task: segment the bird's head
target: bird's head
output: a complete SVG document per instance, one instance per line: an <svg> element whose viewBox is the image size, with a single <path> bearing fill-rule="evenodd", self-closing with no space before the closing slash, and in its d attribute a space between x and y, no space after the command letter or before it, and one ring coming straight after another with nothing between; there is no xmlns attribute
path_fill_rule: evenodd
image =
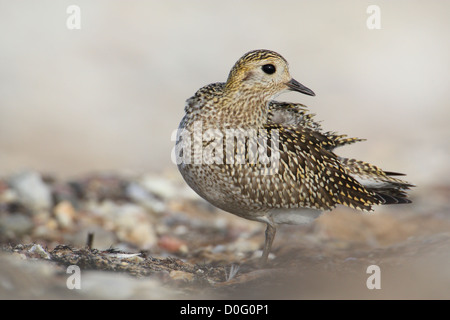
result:
<svg viewBox="0 0 450 320"><path fill-rule="evenodd" d="M258 95L266 96L270 99L287 90L295 91L309 95L314 96L314 92L293 79L290 75L287 61L279 54L273 51L267 50L255 50L247 53L237 61L231 70L225 86L227 90L238 92L244 91Z"/></svg>

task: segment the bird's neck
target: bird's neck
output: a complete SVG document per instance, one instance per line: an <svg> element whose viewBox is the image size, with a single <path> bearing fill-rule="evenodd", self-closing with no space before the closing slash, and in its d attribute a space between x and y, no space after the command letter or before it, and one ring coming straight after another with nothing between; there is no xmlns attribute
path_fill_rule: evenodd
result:
<svg viewBox="0 0 450 320"><path fill-rule="evenodd" d="M236 90L232 92L227 92L226 97L227 103L223 105L221 111L222 115L227 115L227 119L231 126L244 128L249 127L249 128L262 127L267 122L268 112L268 105L270 98L263 94L249 93L249 90L242 89L240 90Z"/></svg>

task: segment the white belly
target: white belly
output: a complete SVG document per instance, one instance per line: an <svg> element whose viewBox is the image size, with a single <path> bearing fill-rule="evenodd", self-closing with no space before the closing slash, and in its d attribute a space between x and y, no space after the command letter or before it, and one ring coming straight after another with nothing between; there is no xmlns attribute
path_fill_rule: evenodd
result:
<svg viewBox="0 0 450 320"><path fill-rule="evenodd" d="M273 222L277 224L309 224L320 215L322 211L311 209L272 209L269 213Z"/></svg>

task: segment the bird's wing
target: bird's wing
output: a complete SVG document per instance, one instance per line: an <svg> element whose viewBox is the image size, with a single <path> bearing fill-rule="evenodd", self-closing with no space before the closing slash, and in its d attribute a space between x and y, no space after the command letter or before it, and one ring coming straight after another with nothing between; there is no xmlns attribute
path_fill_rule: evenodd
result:
<svg viewBox="0 0 450 320"><path fill-rule="evenodd" d="M259 163L255 165L241 167L240 171L236 178L242 193L273 208L294 208L303 207L324 210L332 209L339 203L353 208L370 211L372 205L381 203L374 193L364 188L357 180L352 177L340 163L338 157L330 150L330 146L334 144L333 140L319 132L308 128L298 127L294 128L272 123L268 123L265 127L270 138L278 136L277 151L273 146L271 141L266 144L268 156L278 152L279 157L270 164L270 169Z"/></svg>
<svg viewBox="0 0 450 320"><path fill-rule="evenodd" d="M340 162L338 157L333 151L336 142L333 138L322 133L308 128L297 127L296 129L283 127L280 129L280 173L284 175L288 174L290 176L295 173L296 182L305 193L309 195L310 202L316 202L321 209L328 209L333 207L337 204L342 204L354 208L364 210L371 210L371 206L379 203L378 199L355 179L354 179Z"/></svg>
<svg viewBox="0 0 450 320"><path fill-rule="evenodd" d="M406 192L412 185L400 179L392 177L400 174L392 172L386 172L375 166L362 161L338 157L333 151L338 147L364 140L357 138L349 138L345 135L340 135L334 132L323 132L320 123L314 120L314 114L308 112L308 108L303 104L272 101L269 105L269 112L268 125L281 126L284 130L285 136L294 136L296 143L288 143L295 140L291 137L284 146L288 146L292 149L291 156L283 161L300 161L300 167L305 167L305 163L313 163L316 159L318 175L317 179L323 179L323 183L334 190L328 190L320 184L313 184L320 192L323 197L333 194L338 196L331 199L333 203L345 204L363 209L370 209L371 204L409 203ZM291 164L287 166L295 170L295 165ZM367 204L362 200L367 199ZM365 191L359 191L360 187ZM331 176L326 174L331 172Z"/></svg>

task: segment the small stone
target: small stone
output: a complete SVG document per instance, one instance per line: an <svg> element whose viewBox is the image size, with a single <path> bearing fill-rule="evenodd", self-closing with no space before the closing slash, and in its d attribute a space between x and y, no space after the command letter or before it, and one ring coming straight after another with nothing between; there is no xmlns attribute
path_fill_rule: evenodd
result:
<svg viewBox="0 0 450 320"><path fill-rule="evenodd" d="M50 260L51 258L51 256L43 249L41 245L37 244L34 244L28 251L29 253L33 253L36 254L43 259Z"/></svg>
<svg viewBox="0 0 450 320"><path fill-rule="evenodd" d="M23 172L13 177L10 182L12 187L16 190L22 203L34 209L47 209L51 207L52 203L52 198L50 188L43 182L42 178L38 173L34 172Z"/></svg>
<svg viewBox="0 0 450 320"><path fill-rule="evenodd" d="M203 275L205 272L201 269L197 269L196 272L198 274Z"/></svg>
<svg viewBox="0 0 450 320"><path fill-rule="evenodd" d="M169 252L174 253L179 252L186 253L188 250L187 245L181 240L175 237L167 236L169 235L163 235L158 241L158 246L163 249Z"/></svg>
<svg viewBox="0 0 450 320"><path fill-rule="evenodd" d="M133 243L142 249L147 250L156 244L156 237L152 222L146 210L140 206L131 203L120 205L109 203L108 207L109 209L105 216L107 220L104 224L114 230L121 241Z"/></svg>
<svg viewBox="0 0 450 320"><path fill-rule="evenodd" d="M20 200L17 192L15 190L11 189L7 189L0 193L0 202L5 203L13 203Z"/></svg>
<svg viewBox="0 0 450 320"><path fill-rule="evenodd" d="M177 270L174 270L170 271L169 275L172 280L188 282L192 282L194 279L194 275L191 273L190 273L183 271Z"/></svg>
<svg viewBox="0 0 450 320"><path fill-rule="evenodd" d="M58 223L61 228L68 228L72 226L76 215L76 212L72 205L69 201L62 201L55 206L54 210L54 214Z"/></svg>
<svg viewBox="0 0 450 320"><path fill-rule="evenodd" d="M140 263L144 261L145 261L145 259L136 254L134 255L129 256L131 257L126 257L122 258L125 259L131 262L136 263Z"/></svg>
<svg viewBox="0 0 450 320"><path fill-rule="evenodd" d="M129 232L127 236L128 240L129 241L139 246L141 249L146 250L150 249L155 244L156 240L156 236L155 236L153 228L148 224L138 224Z"/></svg>
<svg viewBox="0 0 450 320"><path fill-rule="evenodd" d="M126 188L126 193L128 197L145 207L157 213L163 212L166 208L165 203L155 197L152 193L150 193L140 185L136 183L132 182L132 183L128 184Z"/></svg>
<svg viewBox="0 0 450 320"><path fill-rule="evenodd" d="M171 182L167 179L161 177L151 176L146 176L141 180L140 184L147 190L160 197L164 199L168 199L173 198L177 196L177 190Z"/></svg>
<svg viewBox="0 0 450 320"><path fill-rule="evenodd" d="M0 234L6 235L12 238L19 237L29 233L33 229L34 225L31 218L24 214L18 213L14 213L6 215L0 215Z"/></svg>
<svg viewBox="0 0 450 320"><path fill-rule="evenodd" d="M46 222L45 227L49 230L53 231L57 230L58 226L58 222L54 219L52 218L50 219Z"/></svg>

